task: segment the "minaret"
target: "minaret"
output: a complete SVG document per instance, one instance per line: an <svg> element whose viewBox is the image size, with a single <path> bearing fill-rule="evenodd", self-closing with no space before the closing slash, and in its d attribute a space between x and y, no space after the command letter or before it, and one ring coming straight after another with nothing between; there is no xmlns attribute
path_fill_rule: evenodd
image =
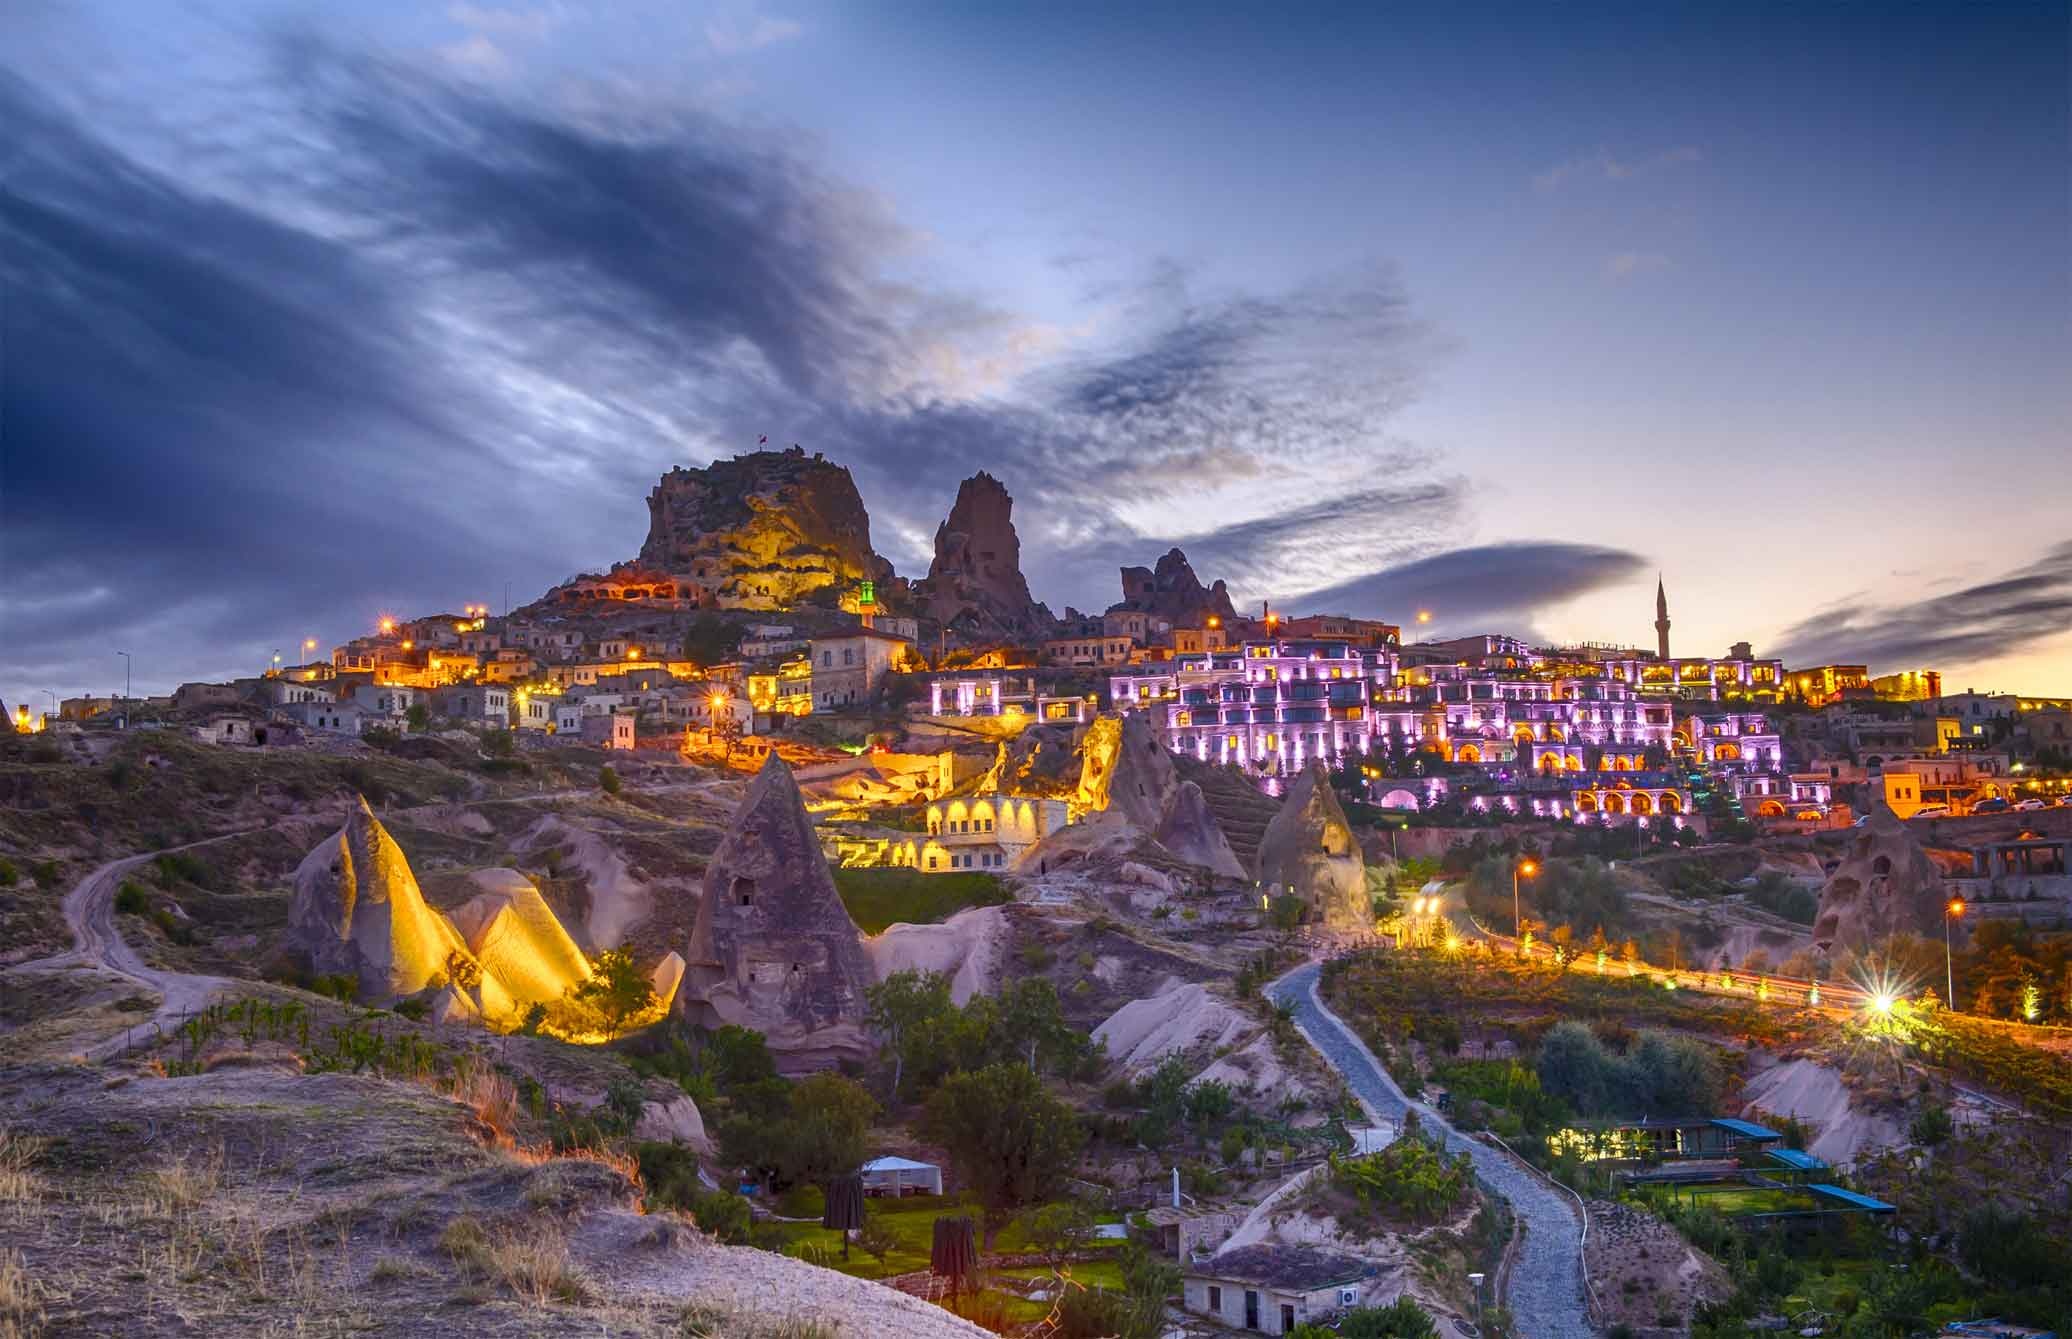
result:
<svg viewBox="0 0 2072 1339"><path fill-rule="evenodd" d="M1669 634L1671 623L1668 613L1666 594L1659 572L1656 600L1656 618L1654 624L1658 637L1658 657L1666 662L1670 657Z"/></svg>

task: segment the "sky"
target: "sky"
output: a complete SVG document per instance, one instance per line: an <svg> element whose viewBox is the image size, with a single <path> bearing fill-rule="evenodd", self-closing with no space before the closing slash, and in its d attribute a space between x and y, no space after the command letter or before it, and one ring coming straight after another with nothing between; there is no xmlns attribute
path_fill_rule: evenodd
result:
<svg viewBox="0 0 2072 1339"><path fill-rule="evenodd" d="M795 441L852 468L881 553L917 577L961 479L984 468L1009 486L1031 586L1051 606L1099 610L1119 597L1116 569L1180 547L1252 605L1431 622L1428 630L1651 645L1655 579L1666 582L1678 654L1721 653L1736 640L1792 662L1942 669L1947 688L2072 693L2072 21L2068 4L812 5L626 0L367 0L349 7L204 0L13 0L0 8L0 701L121 691L127 651L138 693L234 675L370 630L378 617L518 602L638 551L652 481L667 468Z"/></svg>

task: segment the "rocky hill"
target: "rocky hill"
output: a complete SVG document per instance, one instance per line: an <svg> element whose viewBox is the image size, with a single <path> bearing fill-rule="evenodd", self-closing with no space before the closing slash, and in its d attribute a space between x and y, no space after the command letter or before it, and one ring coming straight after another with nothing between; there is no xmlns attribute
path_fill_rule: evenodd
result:
<svg viewBox="0 0 2072 1339"><path fill-rule="evenodd" d="M1201 627L1211 615L1227 621L1234 618L1234 608L1224 582L1218 579L1212 586L1204 587L1181 550L1175 547L1160 558L1154 568L1126 567L1119 570L1124 599L1110 610L1143 611L1183 627Z"/></svg>
<svg viewBox="0 0 2072 1339"><path fill-rule="evenodd" d="M786 451L757 451L696 469L679 467L664 474L649 496L650 530L637 558L640 566L691 579L724 608L780 609L830 588L837 594L860 580L889 581L893 569L871 547L869 518L849 470L794 446Z"/></svg>
<svg viewBox="0 0 2072 1339"><path fill-rule="evenodd" d="M1013 500L1001 482L983 471L962 482L953 508L936 533L934 557L926 579L914 587L920 611L954 632L974 640L1033 639L1047 634L1054 620L1048 608L1034 600L1019 564L1019 539L1012 520Z"/></svg>

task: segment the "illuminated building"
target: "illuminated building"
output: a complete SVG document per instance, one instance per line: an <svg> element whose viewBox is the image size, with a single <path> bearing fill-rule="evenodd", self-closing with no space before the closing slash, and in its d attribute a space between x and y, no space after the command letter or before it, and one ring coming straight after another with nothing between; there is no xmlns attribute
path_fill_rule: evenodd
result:
<svg viewBox="0 0 2072 1339"><path fill-rule="evenodd" d="M869 704L884 676L912 650L912 640L874 628L859 628L846 633L813 639L811 651L812 699L814 710L833 711Z"/></svg>
<svg viewBox="0 0 2072 1339"><path fill-rule="evenodd" d="M1046 694L1037 675L946 673L928 677L929 715L940 716L1021 717L1025 720L1045 723L1078 722L1088 719L1092 712L1085 698L1077 694Z"/></svg>
<svg viewBox="0 0 2072 1339"><path fill-rule="evenodd" d="M1849 692L1871 692L1873 687L1866 665L1826 665L1786 671L1784 684L1787 697L1814 707L1824 706L1839 699Z"/></svg>
<svg viewBox="0 0 2072 1339"><path fill-rule="evenodd" d="M1376 665L1392 671L1392 655L1371 660L1346 642L1292 640L1248 641L1236 650L1176 658L1154 673L1116 674L1110 680L1111 700L1118 710L1151 710L1170 749L1208 761L1239 765L1264 775L1288 775L1316 757L1335 763L1351 752L1366 754L1373 740Z"/></svg>
<svg viewBox="0 0 2072 1339"><path fill-rule="evenodd" d="M1068 804L1065 800L994 795L933 802L926 809L927 838L892 842L884 854L884 863L918 869L925 873L945 873L972 870L1004 870L1014 868L1037 842L1068 825Z"/></svg>

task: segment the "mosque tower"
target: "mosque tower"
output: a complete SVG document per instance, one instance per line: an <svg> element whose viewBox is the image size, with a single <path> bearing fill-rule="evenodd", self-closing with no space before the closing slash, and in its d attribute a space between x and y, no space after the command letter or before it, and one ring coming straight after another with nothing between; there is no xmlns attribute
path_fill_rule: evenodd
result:
<svg viewBox="0 0 2072 1339"><path fill-rule="evenodd" d="M1656 617L1654 625L1658 638L1658 657L1666 662L1670 657L1669 633L1671 625L1665 591L1660 574L1658 572L1658 586L1656 598Z"/></svg>

